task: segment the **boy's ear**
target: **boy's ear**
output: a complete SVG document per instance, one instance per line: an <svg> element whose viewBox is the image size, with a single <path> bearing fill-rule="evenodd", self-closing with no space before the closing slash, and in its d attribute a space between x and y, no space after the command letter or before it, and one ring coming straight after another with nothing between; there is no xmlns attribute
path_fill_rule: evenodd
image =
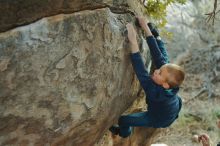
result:
<svg viewBox="0 0 220 146"><path fill-rule="evenodd" d="M170 88L169 84L165 82L165 83L162 84L162 85L165 89L169 89Z"/></svg>

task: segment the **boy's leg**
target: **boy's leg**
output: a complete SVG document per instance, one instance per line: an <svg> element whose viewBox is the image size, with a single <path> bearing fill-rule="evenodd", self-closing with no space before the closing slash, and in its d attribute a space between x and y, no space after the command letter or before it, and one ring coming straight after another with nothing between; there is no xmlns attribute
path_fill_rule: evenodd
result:
<svg viewBox="0 0 220 146"><path fill-rule="evenodd" d="M120 128L119 134L120 136L126 138L124 137L128 137L131 133L131 127L137 127L141 126L146 127L152 127L151 125L151 121L149 117L149 114L146 112L139 112L141 113L136 113L123 116L122 115L119 119L119 130Z"/></svg>

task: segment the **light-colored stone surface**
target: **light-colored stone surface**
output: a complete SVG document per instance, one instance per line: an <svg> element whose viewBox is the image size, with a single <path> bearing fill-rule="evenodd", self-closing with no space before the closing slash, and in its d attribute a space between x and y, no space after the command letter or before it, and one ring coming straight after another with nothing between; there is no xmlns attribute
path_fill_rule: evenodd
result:
<svg viewBox="0 0 220 146"><path fill-rule="evenodd" d="M128 44L125 33L125 25L127 22L134 21L134 17L128 12L120 12L121 14L112 13L108 7L100 9L80 11L72 14L62 14L44 18L34 23L5 32L0 34L0 145L43 145L47 146L51 145L62 146L60 145L89 146L97 143L107 130L117 119L132 103L136 99L139 86L132 69L129 57ZM146 44L142 45L146 50ZM149 63L149 57L146 62ZM39 14L41 13L39 8Z"/></svg>
<svg viewBox="0 0 220 146"><path fill-rule="evenodd" d="M51 16L56 15L62 13L71 13L84 10L92 10L98 8L103 8L107 6L105 5L113 5L113 0L83 0L85 1L77 0L26 0L15 0L11 1L1 1L0 4L0 32L8 30L17 26L24 25L26 25L42 18L47 16Z"/></svg>
<svg viewBox="0 0 220 146"><path fill-rule="evenodd" d="M61 14L68 14L77 12L85 10L93 10L103 8L109 8L113 11L119 13L124 13L124 11L128 11L129 10L133 12L136 12L136 14L140 14L140 10L143 10L143 8L139 3L137 0L133 1L134 0L119 0L121 1L115 0L70 0L21 0L14 0L12 1L0 1L0 32L4 32L13 28L20 26L26 25L34 22L42 18L56 15Z"/></svg>

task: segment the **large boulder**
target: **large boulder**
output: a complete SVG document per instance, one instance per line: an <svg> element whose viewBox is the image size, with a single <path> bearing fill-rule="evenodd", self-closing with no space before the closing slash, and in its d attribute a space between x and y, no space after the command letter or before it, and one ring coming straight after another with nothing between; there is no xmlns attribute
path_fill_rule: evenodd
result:
<svg viewBox="0 0 220 146"><path fill-rule="evenodd" d="M138 9L142 9L144 8L139 5L138 5L137 1L127 0L119 0L121 1L115 0L9 0L5 1L0 1L0 32L3 32L9 30L18 26L21 26L29 24L38 20L42 18L59 14L68 14L85 10L93 10L103 8L109 8L113 11L123 13L132 7L134 8L136 12L141 11Z"/></svg>
<svg viewBox="0 0 220 146"><path fill-rule="evenodd" d="M131 63L129 57L128 42L126 36L125 26L127 22L134 22L134 18L133 14L130 10L126 11L114 9L118 14L111 11L112 8L106 7L99 9L99 7L91 7L90 3L96 6L97 2L83 1L56 1L35 1L35 3L27 1L1 1L0 8L6 11L14 10L6 15L10 18L5 20L6 14L3 18L1 12L1 31L6 31L0 34L0 145L24 145L46 146L53 145L59 146L63 145L86 146L93 145L99 141L107 130L132 103L137 97L140 87L132 69ZM61 14L41 19L33 23L7 31L10 28L32 22L42 17L63 12L63 7L68 12L80 11L70 14ZM48 3L55 4L53 8L49 7ZM143 46L142 51L146 48L146 43L139 46ZM151 59L145 57L147 65ZM112 2L118 8L120 4ZM16 16L14 16L15 10L19 10ZM21 5L26 7L20 11ZM19 22L14 17L19 17ZM139 41L141 42L141 38L139 35Z"/></svg>
<svg viewBox="0 0 220 146"><path fill-rule="evenodd" d="M110 0L83 0L85 1L79 0L15 0L11 1L0 1L0 31L4 31L12 28L16 26L28 24L29 23L38 20L43 17L48 16L54 15L62 13L71 13L84 10L100 8L106 7L106 5L109 5L113 2Z"/></svg>

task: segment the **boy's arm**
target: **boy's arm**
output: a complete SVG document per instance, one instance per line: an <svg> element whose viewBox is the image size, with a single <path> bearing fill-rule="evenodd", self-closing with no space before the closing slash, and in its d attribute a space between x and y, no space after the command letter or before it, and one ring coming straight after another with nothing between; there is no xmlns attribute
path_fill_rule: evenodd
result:
<svg viewBox="0 0 220 146"><path fill-rule="evenodd" d="M131 56L132 65L136 74L137 77L142 87L147 95L147 99L154 101L159 102L166 100L167 99L163 97L165 96L158 96L158 93L161 93L163 89L161 88L163 87L158 88L158 86L154 83L152 79L148 73L146 68L143 62L143 60L141 56L140 52L135 52L137 53L132 53Z"/></svg>
<svg viewBox="0 0 220 146"><path fill-rule="evenodd" d="M147 38L146 36L146 40L148 44L150 51L152 57L156 66L156 68L160 68L163 65L167 63L167 61L163 55L158 45L156 40L153 36L150 29L149 28L147 24L143 18L139 17L138 16L138 20L140 25L146 34Z"/></svg>
<svg viewBox="0 0 220 146"><path fill-rule="evenodd" d="M143 60L140 54L138 44L136 38L136 31L134 29L133 25L129 24L126 25L128 32L128 38L130 43L131 51L131 59L134 70L139 81L141 85L145 92L149 91L154 85L152 80L149 74L148 73L143 61Z"/></svg>
<svg viewBox="0 0 220 146"><path fill-rule="evenodd" d="M166 62L167 63L171 62L169 60L169 56L166 49L164 42L160 39L156 38L156 41L161 52Z"/></svg>
<svg viewBox="0 0 220 146"><path fill-rule="evenodd" d="M168 61L166 58L165 58L160 50L156 40L153 36L147 36L146 39L148 45L150 50L151 55L155 64L156 68L159 68L163 65L169 62Z"/></svg>
<svg viewBox="0 0 220 146"><path fill-rule="evenodd" d="M152 80L149 74L148 73L146 68L143 62L143 60L140 54L140 52L135 52L137 53L131 53L131 60L133 68L140 83L145 92L150 93L151 93L152 89L156 86L155 85Z"/></svg>
<svg viewBox="0 0 220 146"><path fill-rule="evenodd" d="M167 63L169 63L169 57L163 41L162 41L160 36L159 31L156 26L156 25L150 22L148 23L147 24L151 32L156 39L156 41L161 52Z"/></svg>

